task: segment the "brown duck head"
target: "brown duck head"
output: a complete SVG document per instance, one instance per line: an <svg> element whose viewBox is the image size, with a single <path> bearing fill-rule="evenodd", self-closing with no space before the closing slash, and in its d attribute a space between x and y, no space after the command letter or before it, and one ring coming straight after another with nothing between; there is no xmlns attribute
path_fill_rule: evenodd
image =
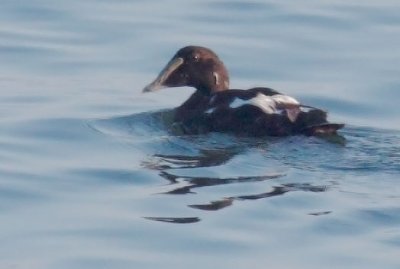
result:
<svg viewBox="0 0 400 269"><path fill-rule="evenodd" d="M193 87L203 94L208 95L215 92L226 90L229 88L229 78L227 70L222 62L214 52L207 48L198 46L188 46L179 50L163 69L155 80L144 88L142 92L150 92L169 87L177 87L186 86Z"/></svg>

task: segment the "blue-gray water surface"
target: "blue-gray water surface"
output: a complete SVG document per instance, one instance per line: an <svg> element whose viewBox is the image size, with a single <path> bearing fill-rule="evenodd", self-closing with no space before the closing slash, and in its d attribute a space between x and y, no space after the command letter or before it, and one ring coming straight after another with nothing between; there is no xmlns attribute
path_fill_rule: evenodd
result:
<svg viewBox="0 0 400 269"><path fill-rule="evenodd" d="M118 0L57 1L43 0L2 0L0 7L0 268L59 269L66 268L234 268L338 268L389 269L400 268L400 111L398 104L400 97L400 2L395 0L329 1L214 0L198 1L170 0L162 1ZM293 96L305 103L329 110L331 120L348 124L341 132L343 139L332 141L302 136L256 139L217 134L183 136L171 133L168 128L171 109L182 103L194 90L187 88L168 89L152 94L142 94L141 89L155 77L177 49L190 43L210 47L218 53L230 70L232 87L268 86Z"/></svg>

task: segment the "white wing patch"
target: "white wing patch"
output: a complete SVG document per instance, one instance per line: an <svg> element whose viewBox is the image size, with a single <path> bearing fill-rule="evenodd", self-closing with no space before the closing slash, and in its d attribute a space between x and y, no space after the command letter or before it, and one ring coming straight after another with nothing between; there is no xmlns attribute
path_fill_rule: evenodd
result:
<svg viewBox="0 0 400 269"><path fill-rule="evenodd" d="M297 100L292 97L285 95L278 94L271 96L267 96L259 92L255 97L247 100L244 100L240 98L236 98L230 103L229 108L236 108L240 107L244 105L251 105L255 106L259 108L263 111L268 114L277 113L281 114L283 110L287 112L286 113L290 121L294 122L296 119L300 111L300 104Z"/></svg>
<svg viewBox="0 0 400 269"><path fill-rule="evenodd" d="M278 106L291 107L296 107L300 105L300 104L297 100L292 97L286 95L276 94L278 95L268 96L263 95L263 96L272 98L276 103ZM259 94L257 95L261 95L263 94Z"/></svg>

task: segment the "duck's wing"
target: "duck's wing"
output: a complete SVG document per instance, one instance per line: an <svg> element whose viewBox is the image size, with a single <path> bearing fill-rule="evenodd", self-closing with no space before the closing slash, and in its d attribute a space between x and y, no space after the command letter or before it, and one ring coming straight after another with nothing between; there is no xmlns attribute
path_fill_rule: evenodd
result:
<svg viewBox="0 0 400 269"><path fill-rule="evenodd" d="M266 96L280 95L281 93L273 89L265 87L254 87L247 90L246 91L248 92L261 93Z"/></svg>
<svg viewBox="0 0 400 269"><path fill-rule="evenodd" d="M214 117L218 114L219 119L220 117L230 119L233 113L237 112L235 121L246 121L250 120L242 115L253 115L255 123L261 120L270 126L274 126L278 129L282 128L289 131L282 133L301 133L313 135L320 134L334 133L339 129L343 127L343 124L329 123L327 119L327 112L323 110L310 106L302 104L293 97L280 93L268 88L254 88L247 90L230 90L218 93L211 97L209 105L203 113L208 116Z"/></svg>
<svg viewBox="0 0 400 269"><path fill-rule="evenodd" d="M269 88L256 87L258 88L252 88L248 90L239 90L233 89L226 91L216 93L211 97L205 113L211 113L221 108L235 109L246 105L256 107L266 114L281 114L286 115L291 122L295 122L301 110L302 105L294 98L287 95L281 94L278 92Z"/></svg>

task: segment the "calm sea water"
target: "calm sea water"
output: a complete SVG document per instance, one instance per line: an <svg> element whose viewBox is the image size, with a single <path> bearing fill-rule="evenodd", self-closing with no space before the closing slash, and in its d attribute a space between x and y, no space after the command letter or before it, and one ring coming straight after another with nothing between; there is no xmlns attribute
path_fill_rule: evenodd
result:
<svg viewBox="0 0 400 269"><path fill-rule="evenodd" d="M2 0L0 13L0 268L7 268L258 268L400 268L400 110L397 103L400 98L400 3L394 0L330 1L236 1L220 0L194 1L170 0L161 2L133 0L103 1ZM220 134L197 136L177 136L167 132L170 109L182 103L192 92L190 88L168 89L155 94L141 95L141 89L154 78L178 48L189 44L208 46L215 50L229 67L232 87L268 86L294 96L305 103L329 109L331 120L348 123L341 133L347 143L333 143L315 138L247 139Z"/></svg>

